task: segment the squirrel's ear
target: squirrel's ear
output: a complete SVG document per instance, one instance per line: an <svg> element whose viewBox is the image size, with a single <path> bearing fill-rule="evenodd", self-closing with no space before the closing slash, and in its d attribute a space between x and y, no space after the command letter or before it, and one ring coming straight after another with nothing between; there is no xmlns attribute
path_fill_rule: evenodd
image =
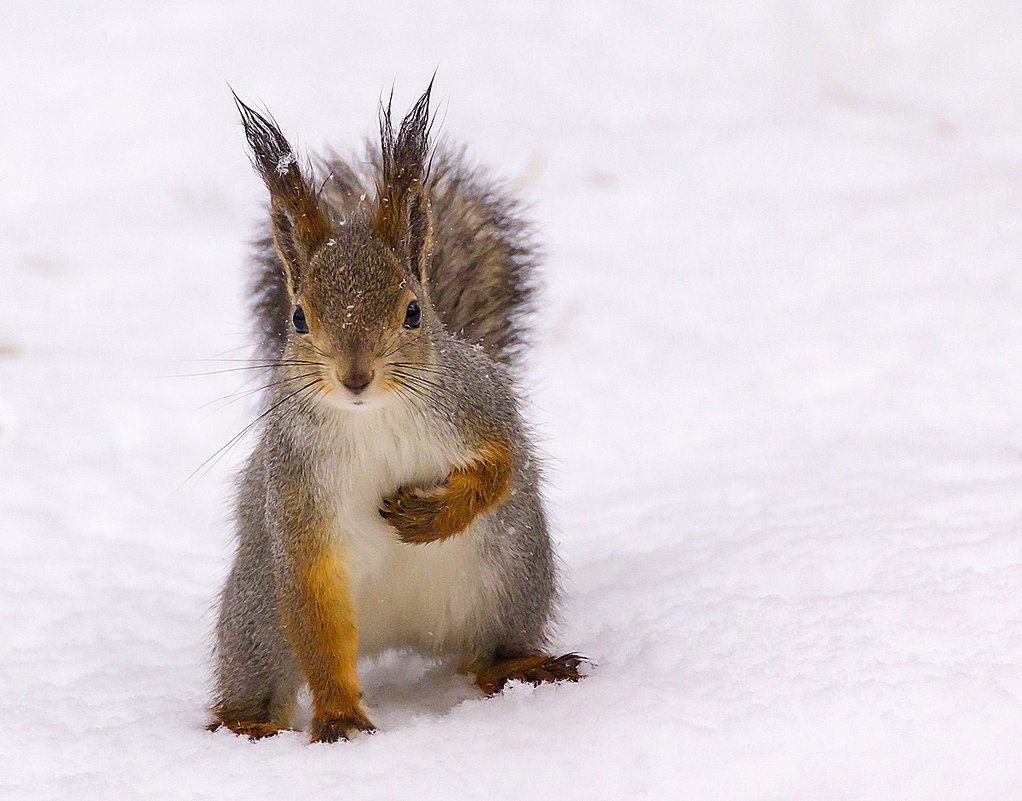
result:
<svg viewBox="0 0 1022 801"><path fill-rule="evenodd" d="M420 283L425 283L428 270L428 265L433 246L433 217L429 197L420 184L416 184L410 190L407 203L408 208L407 219L407 246L410 265Z"/></svg>
<svg viewBox="0 0 1022 801"><path fill-rule="evenodd" d="M276 248L287 269L288 282L292 295L297 295L309 259L330 237L330 224L300 166L292 148L275 124L246 105L235 94L234 98L243 122L246 137L252 152L253 163L270 192L272 226Z"/></svg>
<svg viewBox="0 0 1022 801"><path fill-rule="evenodd" d="M381 155L377 191L377 205L373 219L374 230L393 250L406 256L410 267L421 282L425 280L433 239L433 226L429 195L429 135L432 121L429 106L433 80L402 122L396 135L392 124L390 102L380 107Z"/></svg>

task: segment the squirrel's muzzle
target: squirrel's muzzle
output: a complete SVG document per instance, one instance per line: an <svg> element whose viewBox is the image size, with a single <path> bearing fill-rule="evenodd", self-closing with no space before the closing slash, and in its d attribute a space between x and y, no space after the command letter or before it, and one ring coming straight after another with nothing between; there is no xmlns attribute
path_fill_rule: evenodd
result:
<svg viewBox="0 0 1022 801"><path fill-rule="evenodd" d="M360 395L370 384L374 376L373 372L358 371L349 373L342 378L342 385L354 395Z"/></svg>

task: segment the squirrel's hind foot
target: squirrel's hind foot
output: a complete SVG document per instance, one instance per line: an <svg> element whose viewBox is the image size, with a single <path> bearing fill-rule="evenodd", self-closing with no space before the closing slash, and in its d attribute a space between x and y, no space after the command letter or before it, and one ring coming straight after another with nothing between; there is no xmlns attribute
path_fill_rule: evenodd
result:
<svg viewBox="0 0 1022 801"><path fill-rule="evenodd" d="M570 653L555 657L545 654L536 654L502 660L474 666L473 670L476 674L476 684L488 695L499 693L509 681L515 680L534 685L538 685L545 682L578 681L589 674L582 671L583 666L592 664L586 658L576 653Z"/></svg>
<svg viewBox="0 0 1022 801"><path fill-rule="evenodd" d="M254 721L241 721L235 720L227 721L216 718L206 726L208 731L216 731L222 728L227 728L235 734L241 736L246 736L252 741L274 736L290 728L273 723Z"/></svg>

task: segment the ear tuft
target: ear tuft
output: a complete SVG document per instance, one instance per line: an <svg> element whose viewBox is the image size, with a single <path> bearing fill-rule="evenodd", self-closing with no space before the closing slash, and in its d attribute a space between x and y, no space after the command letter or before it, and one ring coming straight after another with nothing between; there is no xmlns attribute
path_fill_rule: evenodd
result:
<svg viewBox="0 0 1022 801"><path fill-rule="evenodd" d="M429 135L432 125L429 106L433 79L403 121L395 135L391 116L392 94L385 107L381 102L380 113L381 156L377 187L377 206L373 219L373 230L394 250L407 256L420 281L424 280L426 265L432 243L432 219L427 186L430 149Z"/></svg>
<svg viewBox="0 0 1022 801"><path fill-rule="evenodd" d="M271 216L276 247L288 270L290 288L295 295L304 269L312 254L328 240L331 225L319 205L318 196L310 189L310 182L304 173L292 148L275 123L242 102L232 90L253 158L253 164L270 192L271 202Z"/></svg>

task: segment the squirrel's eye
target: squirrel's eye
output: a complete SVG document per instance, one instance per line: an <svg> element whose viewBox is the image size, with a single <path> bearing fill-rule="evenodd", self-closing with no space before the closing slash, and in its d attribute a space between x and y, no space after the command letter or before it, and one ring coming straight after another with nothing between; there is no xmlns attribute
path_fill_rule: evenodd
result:
<svg viewBox="0 0 1022 801"><path fill-rule="evenodd" d="M414 329L419 327L421 322L421 310L417 301L413 300L408 304L404 325L405 328Z"/></svg>
<svg viewBox="0 0 1022 801"><path fill-rule="evenodd" d="M301 334L307 334L309 330L304 312L301 306L296 306L294 311L292 320L296 331Z"/></svg>

